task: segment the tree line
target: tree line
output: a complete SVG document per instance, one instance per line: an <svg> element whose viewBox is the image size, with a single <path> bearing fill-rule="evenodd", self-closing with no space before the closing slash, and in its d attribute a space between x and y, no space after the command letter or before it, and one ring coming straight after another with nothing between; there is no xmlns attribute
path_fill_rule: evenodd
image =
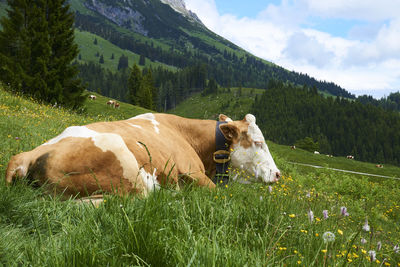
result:
<svg viewBox="0 0 400 267"><path fill-rule="evenodd" d="M370 162L400 164L400 116L398 112L391 112L370 104L363 104L358 101L351 101L338 97L324 97L319 94L316 88L300 87L287 83L271 80L266 91L256 99L251 111L256 115L258 123L265 134L266 138L281 144L292 145L298 142L307 141L307 137L311 138L318 146L321 152L338 156L354 155L356 159Z"/></svg>

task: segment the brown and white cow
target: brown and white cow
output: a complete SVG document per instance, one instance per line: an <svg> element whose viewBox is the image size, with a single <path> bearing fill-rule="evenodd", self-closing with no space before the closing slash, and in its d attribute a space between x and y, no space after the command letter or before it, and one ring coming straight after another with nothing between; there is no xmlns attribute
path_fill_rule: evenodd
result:
<svg viewBox="0 0 400 267"><path fill-rule="evenodd" d="M196 181L198 185L212 188L216 185L208 178L214 176L216 168L213 160L216 144L215 139L216 121L190 119L168 114L157 114L147 113L126 120L110 122L100 122L82 126L70 126L59 135L29 152L24 152L12 157L8 165L6 176L6 182L11 183L14 178L27 176L41 184L47 183L53 192L62 192L66 195L73 195L84 196L100 192L112 192L121 194L130 193L138 193L144 195L156 188L169 183L178 184L181 179ZM256 173L255 178L266 183L275 182L279 179L280 173L273 160L266 143L253 115L249 114L241 121L233 121L221 113L220 120L228 122L218 126L229 144L232 167L240 168L250 173Z"/></svg>
<svg viewBox="0 0 400 267"><path fill-rule="evenodd" d="M92 100L96 100L97 97L94 95L89 95L88 98Z"/></svg>

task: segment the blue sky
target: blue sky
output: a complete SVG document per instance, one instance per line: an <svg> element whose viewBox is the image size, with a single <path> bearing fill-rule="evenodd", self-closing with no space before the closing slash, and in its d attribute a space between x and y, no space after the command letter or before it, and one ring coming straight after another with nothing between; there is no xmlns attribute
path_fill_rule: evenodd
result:
<svg viewBox="0 0 400 267"><path fill-rule="evenodd" d="M308 74L320 80L331 81L357 95L367 93L379 98L392 92L400 90L400 0L268 0L264 1L252 0L185 0L187 8L195 12L208 28L238 45L257 56L273 62L288 69Z"/></svg>

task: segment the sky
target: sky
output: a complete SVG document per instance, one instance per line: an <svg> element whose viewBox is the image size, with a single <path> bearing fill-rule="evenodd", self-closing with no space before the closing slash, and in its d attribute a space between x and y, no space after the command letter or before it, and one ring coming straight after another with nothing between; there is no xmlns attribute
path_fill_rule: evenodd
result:
<svg viewBox="0 0 400 267"><path fill-rule="evenodd" d="M388 96L390 92L400 91L400 0L246 0L185 0L186 8L196 13L201 20L209 29L255 55L272 62L289 70L307 74L319 80L333 82L356 95L367 94L377 98Z"/></svg>

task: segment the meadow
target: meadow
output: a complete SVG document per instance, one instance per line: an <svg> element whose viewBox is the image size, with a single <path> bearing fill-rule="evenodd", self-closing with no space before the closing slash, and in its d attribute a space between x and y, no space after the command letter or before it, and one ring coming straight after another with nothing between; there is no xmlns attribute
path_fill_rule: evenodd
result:
<svg viewBox="0 0 400 267"><path fill-rule="evenodd" d="M338 166L362 170L367 163L337 159L328 160L303 151L291 151L289 147L268 143L276 163L284 176L278 183L271 185L258 184L246 185L231 183L226 187L209 190L190 185L178 191L174 188L164 188L145 198L130 196L121 197L108 195L100 206L96 207L71 200L61 201L59 197L46 195L42 188L34 189L21 180L11 187L5 186L4 179L0 180L0 265L9 266L351 266L400 266L400 181L340 173L330 170L299 167L288 162L295 159L327 166ZM97 121L107 121L128 118L146 111L126 104L121 105L120 110L107 110L104 99L86 102L86 113L78 114L56 107L40 104L20 96L14 96L0 88L0 172L3 178L9 158L14 154L34 148L72 125L82 125ZM400 173L400 168L393 166L380 170L388 175ZM246 175L237 170L230 170L232 175Z"/></svg>

